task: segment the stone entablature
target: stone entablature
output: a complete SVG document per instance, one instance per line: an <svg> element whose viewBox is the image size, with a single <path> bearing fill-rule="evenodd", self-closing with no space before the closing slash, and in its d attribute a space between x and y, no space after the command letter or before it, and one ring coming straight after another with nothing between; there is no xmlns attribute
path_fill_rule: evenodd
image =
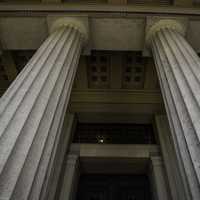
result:
<svg viewBox="0 0 200 200"><path fill-rule="evenodd" d="M89 20L87 26L90 27L90 31L89 35L90 39L85 53L88 54L91 52L88 50L100 50L123 51L143 51L146 38L145 39L146 34L145 34L147 26L151 17L148 17L148 14L139 16L127 15L126 17L122 17L116 13L116 18L110 17L108 12L103 15L93 15L85 13L86 14L73 14L75 17L79 17L84 20L88 14ZM30 14L28 17L23 15L19 17L7 14L5 14L0 18L1 40L3 50L36 50L41 44L47 36L49 32L49 22L57 17L65 17L70 18L72 14L63 15L64 14L50 14L39 16L35 16ZM169 19L175 19L182 22L181 20L186 21L187 25L184 31L189 42L197 52L200 52L200 41L198 40L200 32L200 22L199 17L194 17L186 16L177 18L172 15L170 15ZM162 14L156 18L159 19L163 19Z"/></svg>

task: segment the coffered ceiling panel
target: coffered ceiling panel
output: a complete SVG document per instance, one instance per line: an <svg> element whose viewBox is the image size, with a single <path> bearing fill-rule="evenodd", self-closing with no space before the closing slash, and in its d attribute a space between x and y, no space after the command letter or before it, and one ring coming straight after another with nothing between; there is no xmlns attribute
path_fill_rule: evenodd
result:
<svg viewBox="0 0 200 200"><path fill-rule="evenodd" d="M123 70L122 79L122 86L123 88L136 89L142 89L144 88L145 68L145 63L146 59L142 57L141 52L130 52L126 53L123 53L123 61L122 66Z"/></svg>
<svg viewBox="0 0 200 200"><path fill-rule="evenodd" d="M158 84L157 77L155 72L154 65L151 58L147 58L142 56L142 51L123 51L119 52L111 51L92 51L90 56L83 56L80 61L75 83L75 90L83 89L84 85L86 87L84 89L120 89L141 90L145 89L158 90Z"/></svg>
<svg viewBox="0 0 200 200"><path fill-rule="evenodd" d="M109 88L110 84L111 58L111 54L108 52L101 52L103 53L98 52L94 52L92 55L92 56L87 57L87 67L88 83L88 87L91 88L101 88L99 89Z"/></svg>

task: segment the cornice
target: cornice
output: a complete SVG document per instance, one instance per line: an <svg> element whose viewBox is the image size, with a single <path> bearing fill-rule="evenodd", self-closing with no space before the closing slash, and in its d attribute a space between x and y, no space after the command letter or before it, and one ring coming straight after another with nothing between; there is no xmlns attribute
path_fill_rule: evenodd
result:
<svg viewBox="0 0 200 200"><path fill-rule="evenodd" d="M72 27L78 30L82 35L85 43L89 42L88 41L89 35L89 29L88 20L87 16L78 17L74 16L48 16L47 20L48 24L49 31L50 33L53 32L58 29L64 26L67 26Z"/></svg>
<svg viewBox="0 0 200 200"><path fill-rule="evenodd" d="M31 4L16 4L0 3L0 14L9 15L11 15L15 13L17 15L21 14L22 15L36 15L34 14L46 15L54 13L63 13L61 12L67 13L65 12L72 13L89 13L93 14L98 13L103 13L103 14L107 13L128 15L130 14L145 15L165 15L188 16L200 16L200 9L197 7L187 7L189 8L184 7L168 6L163 7L159 6L150 6L128 5L119 5L121 6L115 5L102 4L98 5L99 4L86 5L66 3L58 4L43 4L39 3Z"/></svg>

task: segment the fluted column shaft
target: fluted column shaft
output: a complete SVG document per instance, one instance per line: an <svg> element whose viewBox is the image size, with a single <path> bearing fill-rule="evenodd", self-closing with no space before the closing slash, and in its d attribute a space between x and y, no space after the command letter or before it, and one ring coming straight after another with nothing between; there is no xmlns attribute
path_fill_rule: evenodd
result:
<svg viewBox="0 0 200 200"><path fill-rule="evenodd" d="M0 104L0 194L0 199L8 200L13 199L19 200L34 199L39 199L42 194L42 190L45 190L54 156L57 143L55 142L59 137L65 113L67 107L74 78L83 42L83 36L78 29L67 25L59 28L50 35L35 54L15 80L1 99Z"/></svg>
<svg viewBox="0 0 200 200"><path fill-rule="evenodd" d="M186 187L189 187L191 199L200 199L200 59L182 35L176 29L163 27L156 31L151 38L150 46L152 50L163 96L168 117L173 137L174 144L181 171L185 176Z"/></svg>

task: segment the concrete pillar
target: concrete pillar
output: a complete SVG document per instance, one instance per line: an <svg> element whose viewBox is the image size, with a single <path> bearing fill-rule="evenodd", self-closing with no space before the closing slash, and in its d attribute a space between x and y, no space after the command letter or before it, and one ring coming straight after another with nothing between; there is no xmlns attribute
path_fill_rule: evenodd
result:
<svg viewBox="0 0 200 200"><path fill-rule="evenodd" d="M55 148L54 158L51 158L52 162L50 169L50 177L47 185L46 188L43 188L43 194L41 199L53 200L57 199L57 195L59 190L60 190L60 182L62 178L60 178L60 176L62 177L63 167L64 169L63 164L64 166L66 162L65 159L65 155L68 154L70 145L73 138L73 137L77 122L77 120L74 114L71 114L67 113L64 121L62 131L60 137L56 142L57 144L57 148Z"/></svg>
<svg viewBox="0 0 200 200"><path fill-rule="evenodd" d="M59 195L59 200L75 200L78 183L80 174L79 164L79 160L78 155L73 154L69 154L67 158L65 171L64 175L63 184L61 190L60 197Z"/></svg>
<svg viewBox="0 0 200 200"><path fill-rule="evenodd" d="M191 199L200 199L200 121L200 59L192 48L188 43L183 36L184 27L178 22L174 20L165 20L163 19L153 25L148 34L148 39L149 45L152 51L157 71L163 97L171 130L177 157L181 170L185 175L187 186L190 191Z"/></svg>
<svg viewBox="0 0 200 200"><path fill-rule="evenodd" d="M150 159L151 163L150 164L150 178L153 195L153 199L158 200L171 200L170 195L168 191L168 186L166 180L165 172L164 171L163 164L162 160L160 156L152 156Z"/></svg>
<svg viewBox="0 0 200 200"><path fill-rule="evenodd" d="M41 199L42 192L46 187L50 175L49 171L55 151L56 140L59 138L74 78L83 44L86 37L82 29L74 24L60 20L59 24L54 24L53 31L25 67L2 97L0 104L0 186L0 199L9 200L22 200Z"/></svg>
<svg viewBox="0 0 200 200"><path fill-rule="evenodd" d="M181 199L182 200L186 200L190 199L188 194L188 190L187 186L184 182L184 180L181 175L181 172L179 168L178 163L175 152L173 144L170 130L166 115L157 115L155 118L156 127L159 140L160 147L162 152L163 162L164 165L166 170L167 178L169 185L171 195L173 200Z"/></svg>

